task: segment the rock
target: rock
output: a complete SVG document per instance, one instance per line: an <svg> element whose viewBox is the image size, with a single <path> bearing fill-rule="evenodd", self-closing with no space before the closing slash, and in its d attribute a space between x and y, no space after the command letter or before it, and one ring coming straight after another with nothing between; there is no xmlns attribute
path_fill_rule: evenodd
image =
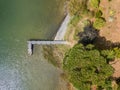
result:
<svg viewBox="0 0 120 90"><path fill-rule="evenodd" d="M109 22L112 22L116 19L112 16L110 16L108 19Z"/></svg>

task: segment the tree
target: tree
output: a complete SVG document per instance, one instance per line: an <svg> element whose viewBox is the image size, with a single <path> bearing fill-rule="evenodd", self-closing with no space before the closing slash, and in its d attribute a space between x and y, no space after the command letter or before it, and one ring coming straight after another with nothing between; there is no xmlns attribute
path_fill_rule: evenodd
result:
<svg viewBox="0 0 120 90"><path fill-rule="evenodd" d="M82 44L78 44L74 46L66 55L64 59L63 66L63 68L68 76L68 80L77 88L80 90L90 90L90 89L92 85L96 85L98 88L98 89L102 90L99 88L106 88L106 89L111 87L111 80L110 78L113 73L113 69L110 65L106 63L106 58L102 57L100 51L94 48L94 46L92 45L83 46Z"/></svg>
<svg viewBox="0 0 120 90"><path fill-rule="evenodd" d="M97 38L98 34L98 30L95 29L95 27L94 29L92 25L86 25L88 26L84 27L84 31L79 33L78 35L80 39L80 42L84 44L89 44L93 43L96 38Z"/></svg>

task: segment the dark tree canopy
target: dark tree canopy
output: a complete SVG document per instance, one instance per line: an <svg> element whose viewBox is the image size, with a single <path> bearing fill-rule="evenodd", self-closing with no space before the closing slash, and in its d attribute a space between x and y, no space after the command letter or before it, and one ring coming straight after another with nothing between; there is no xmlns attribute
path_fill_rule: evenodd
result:
<svg viewBox="0 0 120 90"><path fill-rule="evenodd" d="M106 63L106 58L104 58L101 54L99 50L95 49L93 45L82 46L84 45L80 44L77 44L79 45L75 45L66 55L64 59L63 67L68 76L69 81L77 88L80 90L90 90L90 89L92 85L96 85L98 88L108 88L105 90L112 90L110 89L111 87L111 82L110 77L111 77L113 73L113 69L110 65ZM99 89L101 90L103 89Z"/></svg>
<svg viewBox="0 0 120 90"><path fill-rule="evenodd" d="M80 42L84 44L89 44L93 43L93 41L97 38L98 34L98 30L96 30L96 29L91 26L93 25L89 25L85 27L84 26L84 31L79 33L78 35L80 38Z"/></svg>

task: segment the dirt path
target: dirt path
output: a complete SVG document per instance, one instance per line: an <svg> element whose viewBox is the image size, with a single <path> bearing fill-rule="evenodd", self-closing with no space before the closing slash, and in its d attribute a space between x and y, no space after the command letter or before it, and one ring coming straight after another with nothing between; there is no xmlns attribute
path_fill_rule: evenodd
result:
<svg viewBox="0 0 120 90"><path fill-rule="evenodd" d="M105 18L107 23L106 23L105 27L102 28L100 32L100 35L106 37L106 39L111 41L114 42L120 42L120 5L119 7L120 3L120 0L113 0L110 2L107 1L109 0L101 0L101 2L100 6L102 7L103 13L105 15L103 15ZM109 19L114 19L112 21ZM113 15L110 14L114 13L113 14ZM113 17L110 17L111 16Z"/></svg>
<svg viewBox="0 0 120 90"><path fill-rule="evenodd" d="M101 0L101 1L100 5L103 11L103 16L104 16L106 20L106 24L100 31L100 36L107 38L105 39L113 42L119 42L120 44L120 5L119 7L120 3L120 0L113 0L110 2L107 1L109 0ZM118 77L116 78L120 77L120 60L116 59L115 61L111 62L110 63L115 70L113 76L114 77ZM112 15L112 19L111 17Z"/></svg>
<svg viewBox="0 0 120 90"><path fill-rule="evenodd" d="M120 77L120 60L116 59L115 61L111 62L110 63L115 70L114 71L113 77L118 78Z"/></svg>

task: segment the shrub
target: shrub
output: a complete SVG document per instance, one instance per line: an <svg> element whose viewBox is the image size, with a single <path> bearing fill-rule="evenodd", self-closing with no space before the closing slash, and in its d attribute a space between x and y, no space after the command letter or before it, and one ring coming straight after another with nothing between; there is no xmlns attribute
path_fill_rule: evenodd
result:
<svg viewBox="0 0 120 90"><path fill-rule="evenodd" d="M120 48L117 47L113 49L115 54L116 59L117 58L120 58Z"/></svg>
<svg viewBox="0 0 120 90"><path fill-rule="evenodd" d="M93 23L93 27L97 29L99 29L104 26L106 21L105 20L104 18L96 18L95 22Z"/></svg>
<svg viewBox="0 0 120 90"><path fill-rule="evenodd" d="M98 8L99 6L100 0L90 0L90 5L94 8Z"/></svg>
<svg viewBox="0 0 120 90"><path fill-rule="evenodd" d="M101 10L98 10L95 15L95 18L100 18L102 15L103 14Z"/></svg>
<svg viewBox="0 0 120 90"><path fill-rule="evenodd" d="M110 16L114 16L116 12L115 10L110 10L109 12Z"/></svg>

